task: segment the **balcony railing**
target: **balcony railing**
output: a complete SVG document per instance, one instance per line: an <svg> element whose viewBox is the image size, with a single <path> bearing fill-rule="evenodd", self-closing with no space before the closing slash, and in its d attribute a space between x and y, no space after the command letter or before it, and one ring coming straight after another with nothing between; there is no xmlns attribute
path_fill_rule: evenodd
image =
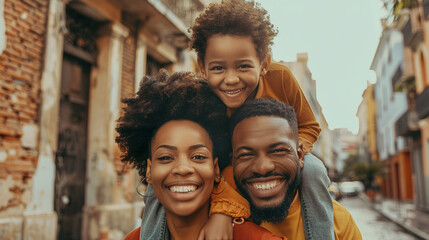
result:
<svg viewBox="0 0 429 240"><path fill-rule="evenodd" d="M204 6L196 0L195 1L185 0L160 0L164 5L168 7L168 9L174 13L178 18L182 20L187 27L189 27L193 25L194 18L204 9Z"/></svg>
<svg viewBox="0 0 429 240"><path fill-rule="evenodd" d="M396 122L395 124L396 132L399 136L408 136L413 135L419 131L418 122L418 118L417 114L415 110L409 110L403 114Z"/></svg>
<svg viewBox="0 0 429 240"><path fill-rule="evenodd" d="M429 87L426 87L424 91L418 95L417 94L416 101L416 108L419 118L421 119L425 118L429 116Z"/></svg>
<svg viewBox="0 0 429 240"><path fill-rule="evenodd" d="M416 49L418 45L423 39L423 32L422 25L418 8L411 8L410 10L409 17L408 21L402 29L402 33L404 38L404 45L410 47L414 50Z"/></svg>

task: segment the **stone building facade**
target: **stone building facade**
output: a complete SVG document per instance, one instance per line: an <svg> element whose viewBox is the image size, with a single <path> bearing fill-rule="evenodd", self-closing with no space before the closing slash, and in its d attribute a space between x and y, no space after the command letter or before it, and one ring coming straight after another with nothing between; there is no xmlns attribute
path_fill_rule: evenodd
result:
<svg viewBox="0 0 429 240"><path fill-rule="evenodd" d="M328 175L332 178L335 174L335 168L332 141L332 133L325 118L320 105L317 98L316 89L316 80L313 79L312 74L308 66L308 53L297 53L296 61L286 62L280 62L287 66L291 71L297 80L310 106L321 129L321 131L318 139L313 146L313 150L310 152L319 158L323 161L328 170Z"/></svg>
<svg viewBox="0 0 429 240"><path fill-rule="evenodd" d="M0 0L0 193L0 239L123 239L125 233L131 230L143 207L142 199L135 194L135 187L139 181L138 175L120 162L120 152L114 141L116 121L121 112L121 98L133 96L143 76L156 74L161 67L170 71L187 70L196 71L196 56L186 48L189 35L187 31L194 18L209 1L186 0Z"/></svg>

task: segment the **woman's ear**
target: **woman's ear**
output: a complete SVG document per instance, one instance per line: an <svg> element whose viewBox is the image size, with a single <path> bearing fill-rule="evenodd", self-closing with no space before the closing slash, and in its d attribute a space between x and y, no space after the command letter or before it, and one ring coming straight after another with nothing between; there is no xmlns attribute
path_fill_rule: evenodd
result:
<svg viewBox="0 0 429 240"><path fill-rule="evenodd" d="M271 63L271 55L267 55L265 59L263 60L261 64L261 68L260 75L263 76L267 74L265 73L267 73Z"/></svg>
<svg viewBox="0 0 429 240"><path fill-rule="evenodd" d="M218 163L218 158L215 158L214 161L214 167L215 179L215 183L219 183L221 179L220 169Z"/></svg>
<svg viewBox="0 0 429 240"><path fill-rule="evenodd" d="M204 68L204 64L202 60L199 58L198 57L197 63L198 61L198 66L201 73L205 80L207 80L207 74Z"/></svg>
<svg viewBox="0 0 429 240"><path fill-rule="evenodd" d="M151 175L151 161L148 157L147 161L146 176L146 182L150 184L152 184Z"/></svg>

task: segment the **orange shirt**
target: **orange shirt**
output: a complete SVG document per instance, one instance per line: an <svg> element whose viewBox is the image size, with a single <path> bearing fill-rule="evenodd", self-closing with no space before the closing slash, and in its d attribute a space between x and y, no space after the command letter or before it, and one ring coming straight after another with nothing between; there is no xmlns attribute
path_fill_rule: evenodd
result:
<svg viewBox="0 0 429 240"><path fill-rule="evenodd" d="M234 239L241 240L287 240L287 238L285 237L280 237L257 225L251 222L245 222L245 223L237 225L234 226ZM139 240L141 228L140 227L136 229L135 229L127 235L124 239L125 240Z"/></svg>
<svg viewBox="0 0 429 240"><path fill-rule="evenodd" d="M305 240L304 228L301 209L301 205L300 201L298 193L291 204L288 215L284 221L276 224L264 222L260 225L273 233L280 236L286 236L290 239L299 240ZM333 200L334 224L335 240L361 240L362 238L361 234L359 230L350 213L340 204L337 201Z"/></svg>

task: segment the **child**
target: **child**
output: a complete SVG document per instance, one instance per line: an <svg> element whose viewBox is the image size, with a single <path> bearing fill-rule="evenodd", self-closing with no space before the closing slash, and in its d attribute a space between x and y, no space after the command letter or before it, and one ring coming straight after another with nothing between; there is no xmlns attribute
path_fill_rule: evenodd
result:
<svg viewBox="0 0 429 240"><path fill-rule="evenodd" d="M246 100L256 98L274 98L293 106L297 115L299 128L299 140L303 144L305 153L309 153L320 132L319 126L305 97L296 80L286 66L272 62L269 53L273 39L277 33L273 28L266 11L252 1L248 2L241 0L228 0L221 3L210 5L197 19L192 29L192 48L196 50L200 69L209 86L227 107L230 113L241 106ZM330 182L322 161L310 154L306 154L302 188L300 192L306 239L334 239L333 212L332 202L327 189ZM210 213L217 216L212 216L201 234L209 239L226 233L228 237L232 236L231 224L227 222L218 222L218 219L226 219L231 222L229 218L219 217L223 214L233 217L248 217L248 207L240 196L232 191L227 190L217 195L212 195L212 200ZM230 185L234 184L231 168L227 167L224 171L224 175ZM220 163L222 168L229 163ZM144 217L143 222L149 222L148 218Z"/></svg>

